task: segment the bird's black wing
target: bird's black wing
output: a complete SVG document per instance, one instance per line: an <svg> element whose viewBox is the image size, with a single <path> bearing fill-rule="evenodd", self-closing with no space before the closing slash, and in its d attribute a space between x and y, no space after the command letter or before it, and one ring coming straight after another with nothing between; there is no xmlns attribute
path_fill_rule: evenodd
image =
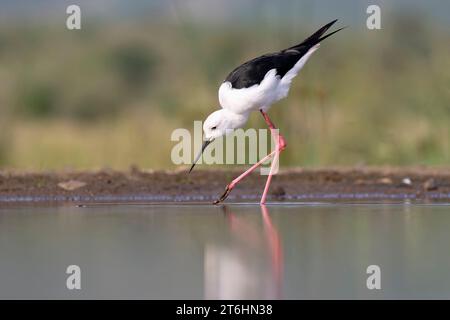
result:
<svg viewBox="0 0 450 320"><path fill-rule="evenodd" d="M270 54L268 54L258 57L247 62L238 67L229 74L225 80L231 83L233 88L239 89L243 88L247 88L260 83L269 70L276 69L277 75L281 78L290 70L301 57L298 51L294 50L289 50L289 52L281 52Z"/></svg>
<svg viewBox="0 0 450 320"><path fill-rule="evenodd" d="M230 82L233 88L239 89L243 88L247 88L260 83L269 70L276 69L277 75L281 78L290 70L293 68L297 61L311 49L315 45L324 39L337 32L342 29L339 29L329 34L322 37L322 35L338 20L334 20L321 28L312 35L300 43L287 49L275 53L263 55L246 62L235 69L229 74L225 80L225 82Z"/></svg>

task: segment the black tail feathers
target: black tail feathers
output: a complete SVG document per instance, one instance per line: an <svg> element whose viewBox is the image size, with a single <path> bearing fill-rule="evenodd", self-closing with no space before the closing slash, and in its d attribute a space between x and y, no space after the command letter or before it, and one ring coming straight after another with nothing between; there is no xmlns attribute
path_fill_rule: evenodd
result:
<svg viewBox="0 0 450 320"><path fill-rule="evenodd" d="M291 49L295 49L301 47L306 47L310 48L319 43L323 40L343 29L346 27L341 28L330 33L324 36L323 36L326 31L335 23L339 20L335 19L322 27L309 37L302 42L298 44L287 49L287 50Z"/></svg>

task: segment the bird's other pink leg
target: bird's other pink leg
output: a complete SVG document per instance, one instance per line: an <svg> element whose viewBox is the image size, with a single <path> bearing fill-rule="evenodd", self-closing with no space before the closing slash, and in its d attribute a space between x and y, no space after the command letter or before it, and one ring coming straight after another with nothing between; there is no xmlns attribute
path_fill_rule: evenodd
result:
<svg viewBox="0 0 450 320"><path fill-rule="evenodd" d="M270 171L267 179L266 182L262 196L260 202L261 205L264 205L266 202L266 200L268 192L273 174L273 172L275 165L278 160L279 154L278 147L275 156L271 165Z"/></svg>
<svg viewBox="0 0 450 320"><path fill-rule="evenodd" d="M236 185L238 183L254 170L259 166L266 161L271 157L276 154L277 150L274 150L274 151L267 155L259 161L253 165L247 170L236 178L229 184L227 186L224 193L223 194L218 200L214 201L213 205L214 204L217 204L225 200L228 196L231 191Z"/></svg>
<svg viewBox="0 0 450 320"><path fill-rule="evenodd" d="M275 126L269 117L267 113L261 110L260 111L264 118L271 131L271 133L276 143L275 156L272 163L263 193L260 204L265 204L272 177L279 158L279 153L286 148L286 142L283 136L278 133Z"/></svg>
<svg viewBox="0 0 450 320"><path fill-rule="evenodd" d="M258 167L273 156L277 154L286 147L286 143L283 137L276 132L276 128L266 113L261 110L262 115L263 115L266 122L271 130L271 133L274 137L277 146L276 149L269 154L253 165L251 167L236 178L229 184L226 187L225 191L219 199L213 202L213 204L217 204L224 201L228 196L234 187L243 179ZM272 163L271 169L271 173L273 174L273 169L274 165ZM266 189L270 185L270 181L268 185L266 182ZM269 174L270 180L272 176ZM276 133L276 138L274 135Z"/></svg>

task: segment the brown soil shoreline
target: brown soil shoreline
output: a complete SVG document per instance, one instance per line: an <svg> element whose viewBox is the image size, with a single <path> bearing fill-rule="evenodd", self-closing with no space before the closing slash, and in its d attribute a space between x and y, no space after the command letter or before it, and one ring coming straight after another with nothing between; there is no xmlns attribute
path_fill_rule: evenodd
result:
<svg viewBox="0 0 450 320"><path fill-rule="evenodd" d="M69 202L73 203L92 202L137 202L155 203L166 202L199 202L210 203L222 194L227 183L241 172L241 170L197 170L188 175L186 169L174 171L148 171L132 168L128 171L115 171L111 170L35 173L27 173L12 171L0 171L0 203L24 203L53 202L60 203ZM450 169L421 167L411 168L379 168L361 167L359 168L290 169L281 170L273 179L269 201L328 200L338 199L347 200L391 200L396 199L439 200L450 201ZM266 178L256 171L233 190L227 201L240 201L257 202L261 194Z"/></svg>

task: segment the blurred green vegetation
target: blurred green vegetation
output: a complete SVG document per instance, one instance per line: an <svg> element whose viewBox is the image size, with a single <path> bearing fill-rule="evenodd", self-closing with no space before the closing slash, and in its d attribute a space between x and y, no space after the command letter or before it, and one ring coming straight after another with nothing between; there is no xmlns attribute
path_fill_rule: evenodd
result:
<svg viewBox="0 0 450 320"><path fill-rule="evenodd" d="M91 168L103 167L126 168L132 164L154 168L171 168L170 152L174 143L170 141L170 134L176 128L183 127L193 130L193 120L201 120L218 107L217 90L227 73L241 63L255 56L287 47L300 41L319 26L305 26L296 31L280 25L228 26L201 25L191 22L140 21L132 23L85 25L81 31L69 31L57 25L1 25L0 37L0 167L26 169ZM285 135L289 145L282 157L282 164L291 166L372 164L411 165L443 165L450 163L450 33L414 16L394 16L384 23L382 31L370 31L361 26L351 27L324 42L295 80L289 96L270 111L274 121ZM257 113L251 117L249 126L264 127L264 123Z"/></svg>

